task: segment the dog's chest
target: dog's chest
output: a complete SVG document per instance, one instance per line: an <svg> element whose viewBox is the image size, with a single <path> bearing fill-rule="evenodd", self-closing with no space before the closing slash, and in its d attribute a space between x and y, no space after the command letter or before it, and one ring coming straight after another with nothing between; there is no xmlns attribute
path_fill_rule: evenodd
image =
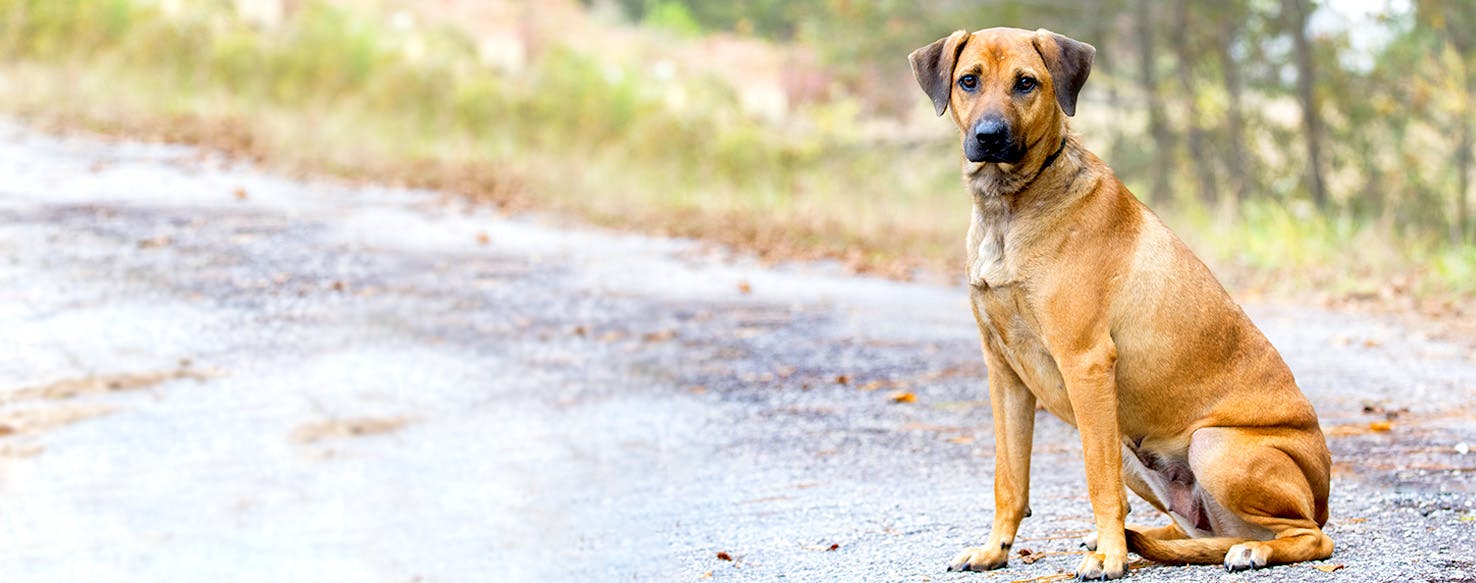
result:
<svg viewBox="0 0 1476 583"><path fill-rule="evenodd" d="M1060 371L1049 351L1040 330L1038 319L1029 310L1029 304L1020 289L1013 287L974 288L971 294L979 320L981 332L990 351L1000 357L1035 396L1044 409L1074 425L1074 416Z"/></svg>
<svg viewBox="0 0 1476 583"><path fill-rule="evenodd" d="M1016 280L1016 274L1009 238L1012 216L1004 202L981 201L975 204L967 242L968 277L970 285L976 287L996 287L1008 285Z"/></svg>
<svg viewBox="0 0 1476 583"><path fill-rule="evenodd" d="M1021 282L1018 232L1012 230L1018 226L1006 201L1000 198L976 200L968 240L968 273L971 289L971 297L980 320L981 331L991 350L1001 357L1047 410L1073 424L1074 417L1059 370L1044 341L1039 323Z"/></svg>

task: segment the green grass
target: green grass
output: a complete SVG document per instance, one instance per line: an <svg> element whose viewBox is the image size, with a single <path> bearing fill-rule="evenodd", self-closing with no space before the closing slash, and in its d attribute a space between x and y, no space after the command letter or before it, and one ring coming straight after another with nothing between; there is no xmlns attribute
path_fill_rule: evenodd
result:
<svg viewBox="0 0 1476 583"><path fill-rule="evenodd" d="M919 146L867 139L854 134L859 109L844 101L808 107L782 125L747 117L729 86L715 79L657 80L632 67L565 50L551 49L518 76L499 73L480 62L474 44L455 29L396 31L375 15L351 13L310 2L279 29L262 30L232 18L228 1L185 2L180 14L163 14L156 4L130 0L0 0L1 109L47 125L199 144L246 157L281 170L442 189L517 209L531 208L566 214L597 224L713 240L779 258L836 258L859 270L902 276L919 266L950 275L958 272L969 204L957 178L956 145L950 138ZM1355 293L1397 274L1417 273L1421 292L1476 294L1476 250L1393 234L1375 224L1321 216L1270 202L1254 202L1240 207L1237 221L1214 221L1211 213L1187 203L1169 217L1195 246L1214 260L1250 269L1281 285L1324 286ZM667 15L664 26L681 28L680 15Z"/></svg>

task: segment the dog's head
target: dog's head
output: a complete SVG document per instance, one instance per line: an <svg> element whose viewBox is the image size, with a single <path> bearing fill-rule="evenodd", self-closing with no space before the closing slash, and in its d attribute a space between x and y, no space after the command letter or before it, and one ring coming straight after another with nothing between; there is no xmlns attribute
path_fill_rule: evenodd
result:
<svg viewBox="0 0 1476 583"><path fill-rule="evenodd" d="M1077 97L1090 72L1095 47L1043 29L1033 31L1010 28L992 28L970 33L961 30L913 52L909 57L915 77L940 116L951 109L954 120L962 132L963 152L970 162L1014 164L1025 158L1032 148L1057 149L1065 124L1063 116L1074 116Z"/></svg>

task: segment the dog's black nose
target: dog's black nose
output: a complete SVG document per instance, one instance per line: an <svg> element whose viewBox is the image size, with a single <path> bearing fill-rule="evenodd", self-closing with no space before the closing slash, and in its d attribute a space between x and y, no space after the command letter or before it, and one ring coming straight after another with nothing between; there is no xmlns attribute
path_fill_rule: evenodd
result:
<svg viewBox="0 0 1476 583"><path fill-rule="evenodd" d="M1008 123L1001 115L985 115L973 125L973 141L965 139L964 148L966 157L973 162L1016 162L1023 158L1024 152L1023 148L1017 145Z"/></svg>
<svg viewBox="0 0 1476 583"><path fill-rule="evenodd" d="M1009 141L1009 129L1004 119L996 116L986 116L978 121L974 127L976 141L982 146L989 147L1001 145Z"/></svg>

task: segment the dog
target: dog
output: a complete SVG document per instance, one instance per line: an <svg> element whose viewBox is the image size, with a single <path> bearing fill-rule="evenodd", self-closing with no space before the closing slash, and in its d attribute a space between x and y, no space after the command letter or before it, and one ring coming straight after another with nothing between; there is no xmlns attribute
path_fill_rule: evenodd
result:
<svg viewBox="0 0 1476 583"><path fill-rule="evenodd" d="M1334 542L1320 530L1327 520L1330 456L1314 410L1280 355L1200 260L1087 149L1067 124L1093 63L1094 46L1045 30L993 28L970 33L959 30L910 54L914 76L941 116L948 111L962 134L962 175L974 207L967 237L967 273L970 300L982 340L995 437L994 520L986 544L961 552L948 570L988 570L1005 566L1021 520L1031 514L1028 502L1032 434L1037 405L1078 428L1082 442L1087 488L1095 524L1095 542L1075 572L1079 579L1121 578L1128 551L1162 563L1218 564L1235 571L1330 557ZM1126 487L1172 519L1158 528L1125 527Z"/></svg>

